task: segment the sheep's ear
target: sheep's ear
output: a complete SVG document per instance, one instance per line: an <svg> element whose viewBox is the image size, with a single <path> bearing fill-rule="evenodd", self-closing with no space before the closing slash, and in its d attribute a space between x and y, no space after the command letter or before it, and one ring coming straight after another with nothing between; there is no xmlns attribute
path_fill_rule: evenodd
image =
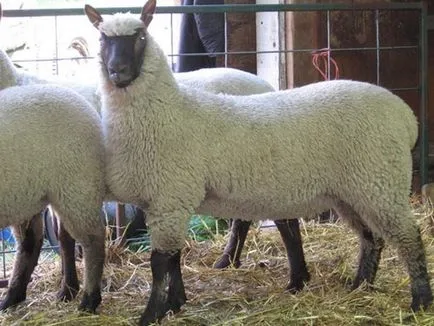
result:
<svg viewBox="0 0 434 326"><path fill-rule="evenodd" d="M103 19L99 12L94 8L91 6L87 4L86 3L84 10L89 20L96 29L98 29L99 25L103 22Z"/></svg>
<svg viewBox="0 0 434 326"><path fill-rule="evenodd" d="M151 22L153 18L153 14L155 13L156 7L156 0L148 0L142 9L140 20L141 19L144 23L147 28Z"/></svg>

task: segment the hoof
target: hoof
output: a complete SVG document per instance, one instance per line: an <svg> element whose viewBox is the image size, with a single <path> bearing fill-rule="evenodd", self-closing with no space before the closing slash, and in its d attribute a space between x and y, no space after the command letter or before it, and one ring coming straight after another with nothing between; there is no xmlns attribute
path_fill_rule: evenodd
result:
<svg viewBox="0 0 434 326"><path fill-rule="evenodd" d="M11 307L13 307L22 302L25 301L26 297L26 295L11 295L8 293L6 297L0 304L0 311L6 310L7 309Z"/></svg>
<svg viewBox="0 0 434 326"><path fill-rule="evenodd" d="M370 283L369 283L365 280L364 280L357 279L352 282L348 282L348 284L347 284L350 289L350 291L353 291L360 288L367 291L371 291L375 290L375 288L374 284Z"/></svg>
<svg viewBox="0 0 434 326"><path fill-rule="evenodd" d="M291 280L287 287L286 286L286 291L287 291L292 294L295 294L299 292L304 288L306 282L307 283L310 279L310 275L307 271L305 274L300 277L294 278L296 277L291 278Z"/></svg>
<svg viewBox="0 0 434 326"><path fill-rule="evenodd" d="M78 292L78 288L66 287L62 287L60 291L57 294L57 299L60 301L67 302L71 301L76 297Z"/></svg>
<svg viewBox="0 0 434 326"><path fill-rule="evenodd" d="M167 312L172 309L169 306L169 302L165 302L167 303L155 309L150 309L149 305L144 313L141 316L139 323L140 326L146 326L154 323L159 322L164 318Z"/></svg>
<svg viewBox="0 0 434 326"><path fill-rule="evenodd" d="M235 268L239 268L241 264L242 263L238 260L234 261L230 260L229 256L228 255L224 255L214 264L214 268L217 269L224 269L232 266Z"/></svg>
<svg viewBox="0 0 434 326"><path fill-rule="evenodd" d="M412 311L416 312L419 311L421 306L422 306L424 310L428 308L431 304L433 301L433 297L431 289L429 285L427 285L419 290L417 293L413 292L412 297L412 303L410 307Z"/></svg>
<svg viewBox="0 0 434 326"><path fill-rule="evenodd" d="M169 307L173 312L174 313L178 313L181 309L182 305L183 305L186 303L187 299L185 295L182 296L182 297L174 299L169 299Z"/></svg>
<svg viewBox="0 0 434 326"><path fill-rule="evenodd" d="M292 294L295 294L301 291L304 287L304 282L302 281L300 282L290 282L286 288L286 291Z"/></svg>
<svg viewBox="0 0 434 326"><path fill-rule="evenodd" d="M79 306L79 310L91 313L96 313L96 309L99 305L101 302L101 295L100 291L95 291L94 293L90 294L85 293L81 302Z"/></svg>
<svg viewBox="0 0 434 326"><path fill-rule="evenodd" d="M185 304L187 299L186 300L185 294L177 298L169 299L165 304L157 306L152 309L149 305L142 315L139 324L141 326L145 326L156 322L160 322L165 316L167 312L171 311L174 313L178 313L180 310L183 304Z"/></svg>

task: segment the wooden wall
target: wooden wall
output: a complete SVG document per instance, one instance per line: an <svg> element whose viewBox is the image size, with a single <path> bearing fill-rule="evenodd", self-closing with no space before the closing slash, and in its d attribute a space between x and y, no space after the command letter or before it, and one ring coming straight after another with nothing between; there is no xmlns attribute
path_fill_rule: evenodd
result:
<svg viewBox="0 0 434 326"><path fill-rule="evenodd" d="M227 45L228 51L256 51L256 32L255 13L227 13L227 27L228 43ZM246 71L256 74L256 54L248 54L238 55L234 54L232 55L228 55L227 62L229 67L237 68ZM256 0L225 0L225 4L255 4ZM219 58L219 65L224 65L224 61L222 62L223 58Z"/></svg>

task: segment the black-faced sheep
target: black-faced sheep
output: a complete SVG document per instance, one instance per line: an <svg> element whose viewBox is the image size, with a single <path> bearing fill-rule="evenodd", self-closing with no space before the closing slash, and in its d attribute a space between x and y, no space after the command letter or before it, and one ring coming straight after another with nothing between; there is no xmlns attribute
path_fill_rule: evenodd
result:
<svg viewBox="0 0 434 326"><path fill-rule="evenodd" d="M107 183L112 193L121 201L147 207L147 222L151 230L152 244L151 264L153 279L151 295L140 322L144 326L164 316L168 310L178 311L186 300L180 265L180 253L184 243L188 218L194 212L253 220L265 218L309 216L333 207L360 237L360 264L352 287L358 287L363 281L373 283L377 269L384 238L396 247L410 277L413 310L431 305L432 297L423 244L409 202L412 167L411 151L417 139L418 125L412 110L398 97L381 87L363 82L344 80L321 82L289 90L249 96L224 96L190 89L177 84L163 52L147 30L155 12L156 0L148 0L139 19L130 14L116 14L105 20L90 6L84 7L89 19L101 34L101 63L102 121L104 130L107 162Z"/></svg>
<svg viewBox="0 0 434 326"><path fill-rule="evenodd" d="M261 93L274 90L270 84L254 75L243 71L229 68L216 68L214 69L202 69L191 72L175 74L177 81L187 87L217 93L222 93L238 95ZM73 89L85 97L94 108L100 113L101 105L96 83L83 84L68 80L57 78L46 79L17 69L4 51L0 50L0 90L11 86L54 83ZM292 281L288 287L291 292L298 291L303 287L303 283L310 278L306 268L302 249L298 221L294 219L289 221L281 220L278 226L288 251L290 252L291 277ZM75 240L70 236L61 223L53 223L56 227L59 244L60 253L62 257L62 276L61 287L57 296L60 300L69 301L75 297L79 289L79 283L75 263ZM242 248L251 222L237 220L232 226L230 238L222 256L214 265L218 268L224 268L230 265L239 266ZM293 234L297 242L292 245L293 239L283 238L287 234Z"/></svg>

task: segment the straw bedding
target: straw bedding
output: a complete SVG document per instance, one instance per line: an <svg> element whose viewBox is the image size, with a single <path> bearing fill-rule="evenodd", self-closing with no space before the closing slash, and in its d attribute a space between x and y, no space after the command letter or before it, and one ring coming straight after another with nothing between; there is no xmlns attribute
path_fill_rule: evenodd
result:
<svg viewBox="0 0 434 326"><path fill-rule="evenodd" d="M414 315L408 309L410 304L409 281L395 251L389 245L385 248L373 291L364 288L349 292L349 283L355 272L358 252L358 239L350 229L338 221L334 224L302 223L302 231L306 260L313 279L300 294L292 295L284 292L289 273L287 259L278 232L274 229L251 229L242 256L242 265L241 269L215 270L210 268L221 252L226 237L218 235L212 240L198 243L190 240L184 250L182 264L188 302L177 316L169 316L163 320L162 325L380 325L434 325L434 308ZM108 249L108 261L104 274L103 299L98 315L89 315L77 312L78 300L68 303L60 303L55 300L60 276L59 259L45 259L37 268L29 287L27 300L16 308L0 315L0 325L42 325L46 326L63 325L135 325L145 306L150 290L151 277L148 252L136 253L111 245ZM434 272L434 243L429 221L432 215L430 204L421 204L417 197L413 197L414 209L421 224L422 234L427 253L428 269Z"/></svg>

